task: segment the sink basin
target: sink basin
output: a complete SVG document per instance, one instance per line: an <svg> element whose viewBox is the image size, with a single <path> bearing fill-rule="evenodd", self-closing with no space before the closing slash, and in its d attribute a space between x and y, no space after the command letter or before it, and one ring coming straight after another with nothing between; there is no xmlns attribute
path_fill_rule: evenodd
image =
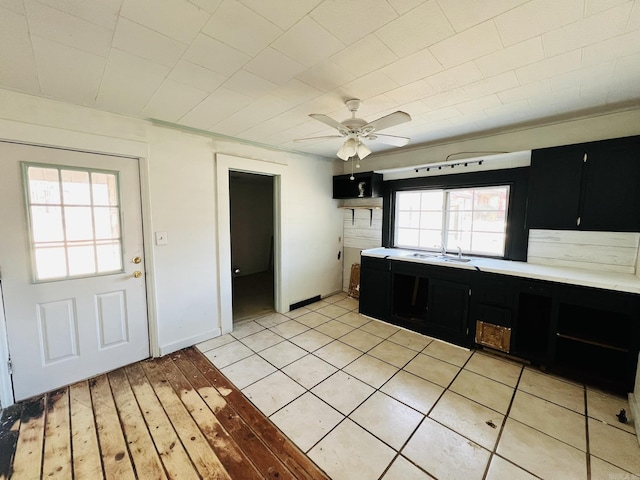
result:
<svg viewBox="0 0 640 480"><path fill-rule="evenodd" d="M443 257L444 261L448 261L464 263L471 261L472 259L468 257Z"/></svg>
<svg viewBox="0 0 640 480"><path fill-rule="evenodd" d="M473 259L469 257L461 257L449 255L443 255L439 253L421 253L417 252L410 255L411 257L418 258L439 260L455 262L466 263Z"/></svg>
<svg viewBox="0 0 640 480"><path fill-rule="evenodd" d="M411 254L412 257L419 258L434 258L438 257L440 258L444 258L442 255L434 253L435 254L425 253L416 253L418 252Z"/></svg>

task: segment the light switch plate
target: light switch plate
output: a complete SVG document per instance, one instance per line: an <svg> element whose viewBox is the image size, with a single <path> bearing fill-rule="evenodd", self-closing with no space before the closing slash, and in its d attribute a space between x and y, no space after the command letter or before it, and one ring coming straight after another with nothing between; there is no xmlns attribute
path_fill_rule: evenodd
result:
<svg viewBox="0 0 640 480"><path fill-rule="evenodd" d="M155 232L155 237L156 245L167 245L168 243L167 232Z"/></svg>

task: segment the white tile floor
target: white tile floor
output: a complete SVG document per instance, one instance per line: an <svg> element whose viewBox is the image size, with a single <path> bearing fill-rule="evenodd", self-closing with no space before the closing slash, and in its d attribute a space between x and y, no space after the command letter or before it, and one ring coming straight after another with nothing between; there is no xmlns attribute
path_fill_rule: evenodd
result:
<svg viewBox="0 0 640 480"><path fill-rule="evenodd" d="M283 315L273 313L236 326L233 333L203 343L197 346L243 393L333 479L383 480L451 479L589 479L628 480L640 478L640 447L632 424L620 424L615 416L622 408L629 412L626 399L547 375L532 368L478 351L469 351L359 315L357 301L341 293Z"/></svg>

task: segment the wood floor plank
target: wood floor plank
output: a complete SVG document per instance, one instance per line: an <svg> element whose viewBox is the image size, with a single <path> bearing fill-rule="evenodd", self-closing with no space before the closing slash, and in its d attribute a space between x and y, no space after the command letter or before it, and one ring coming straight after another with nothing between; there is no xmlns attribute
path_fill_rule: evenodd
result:
<svg viewBox="0 0 640 480"><path fill-rule="evenodd" d="M144 406L142 413L168 476L173 480L199 480L200 478L175 431L161 404L156 396L139 363L125 368L130 385L139 404Z"/></svg>
<svg viewBox="0 0 640 480"><path fill-rule="evenodd" d="M189 380L192 385L196 388L200 395L243 451L247 452L253 462L264 477L282 480L296 479L287 468L256 434L203 374L190 360L183 352L178 352L172 355L172 359L178 367Z"/></svg>
<svg viewBox="0 0 640 480"><path fill-rule="evenodd" d="M263 478L248 458L239 447L192 385L179 370L170 357L166 356L157 360L157 364L172 387L192 417L231 478L241 478L245 480L258 480Z"/></svg>
<svg viewBox="0 0 640 480"><path fill-rule="evenodd" d="M197 470L203 478L214 480L232 480L228 473L178 396L166 379L157 362L141 362L142 367L156 394L163 406L184 446Z"/></svg>
<svg viewBox="0 0 640 480"><path fill-rule="evenodd" d="M0 480L7 480L11 474L11 470L20 428L22 408L22 404L17 404L2 410L0 417Z"/></svg>
<svg viewBox="0 0 640 480"><path fill-rule="evenodd" d="M131 480L135 479L134 471L122 430L108 380L106 375L101 375L89 381L94 408L105 478L109 480Z"/></svg>
<svg viewBox="0 0 640 480"><path fill-rule="evenodd" d="M151 478L155 480L166 480L167 477L133 392L123 368L107 374L124 433L135 468L138 478Z"/></svg>
<svg viewBox="0 0 640 480"><path fill-rule="evenodd" d="M24 403L20 421L20 427L18 440L12 468L13 472L11 476L12 480L31 480L40 478L42 464L42 460L45 426L45 416L46 396L40 396Z"/></svg>
<svg viewBox="0 0 640 480"><path fill-rule="evenodd" d="M47 413L45 423L45 436L43 458L42 474L43 478L47 478L72 480L71 453L71 439L69 405L69 392L67 387L48 394L47 395Z"/></svg>
<svg viewBox="0 0 640 480"><path fill-rule="evenodd" d="M223 375L212 365L206 357L194 348L189 348L182 351L186 355L229 402L233 404L234 408L252 428L270 447L279 458L291 471L297 479L314 480L320 478L329 479L326 475L302 452L267 418Z"/></svg>
<svg viewBox="0 0 640 480"><path fill-rule="evenodd" d="M70 388L71 436L73 459L73 470L75 479L89 478L98 479L103 477L102 463L100 453L90 390L87 380L74 384Z"/></svg>

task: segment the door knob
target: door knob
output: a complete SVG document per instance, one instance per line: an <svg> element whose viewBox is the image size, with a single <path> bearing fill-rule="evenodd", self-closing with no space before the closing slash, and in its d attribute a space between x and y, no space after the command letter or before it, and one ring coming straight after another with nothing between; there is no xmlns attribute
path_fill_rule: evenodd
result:
<svg viewBox="0 0 640 480"><path fill-rule="evenodd" d="M142 276L142 272L140 271L135 271L133 274L134 278L140 278Z"/></svg>
<svg viewBox="0 0 640 480"><path fill-rule="evenodd" d="M137 256L135 257L134 257L132 261L133 261L134 264L140 264L142 260L141 257Z"/></svg>

